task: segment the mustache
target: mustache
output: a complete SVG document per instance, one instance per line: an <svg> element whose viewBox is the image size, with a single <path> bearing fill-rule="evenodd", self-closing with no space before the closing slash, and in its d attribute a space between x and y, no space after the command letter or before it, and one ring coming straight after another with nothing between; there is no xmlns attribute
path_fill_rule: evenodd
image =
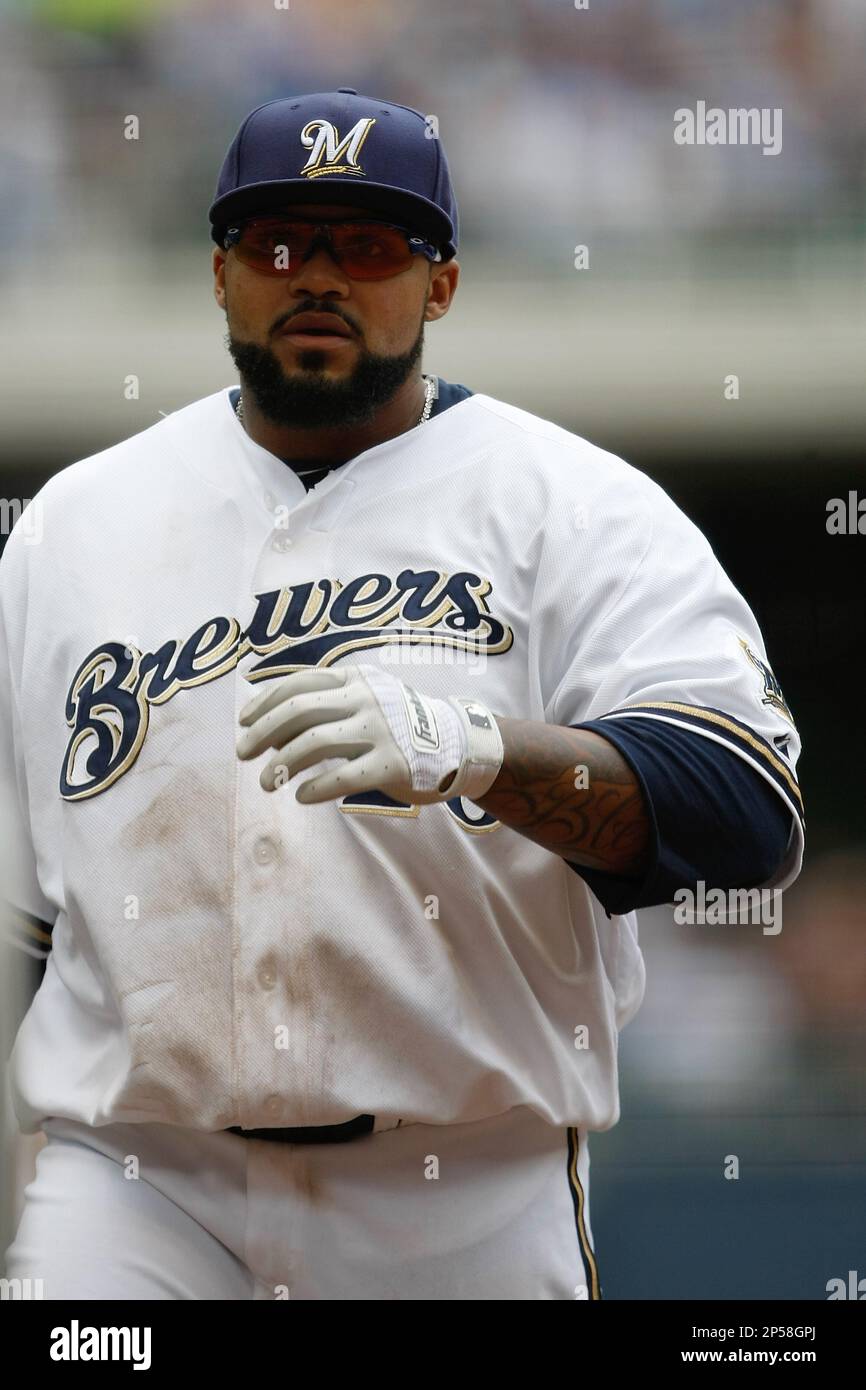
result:
<svg viewBox="0 0 866 1390"><path fill-rule="evenodd" d="M362 336L360 328L350 317L332 303L318 303L314 301L306 301L280 317L271 330L271 336L280 333L293 318L303 313L319 313L332 315L340 319L349 329L360 337Z"/></svg>

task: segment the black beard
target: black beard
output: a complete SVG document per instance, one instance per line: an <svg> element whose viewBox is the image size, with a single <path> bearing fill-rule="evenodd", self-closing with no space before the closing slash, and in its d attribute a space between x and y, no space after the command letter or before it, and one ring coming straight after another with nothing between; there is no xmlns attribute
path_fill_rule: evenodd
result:
<svg viewBox="0 0 866 1390"><path fill-rule="evenodd" d="M424 335L424 319L414 344L406 353L394 356L377 355L362 348L356 367L348 378L338 381L327 377L322 369L326 361L326 352L310 348L298 354L303 375L288 376L275 352L269 348L236 339L228 332L227 346L243 383L243 390L251 396L266 419L275 425L302 428L315 428L361 424L368 421L390 400L409 377L422 355Z"/></svg>

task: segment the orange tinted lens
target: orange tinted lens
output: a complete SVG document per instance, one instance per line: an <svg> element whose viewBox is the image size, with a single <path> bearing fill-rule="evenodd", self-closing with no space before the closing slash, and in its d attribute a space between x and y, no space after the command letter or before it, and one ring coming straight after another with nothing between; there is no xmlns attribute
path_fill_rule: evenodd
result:
<svg viewBox="0 0 866 1390"><path fill-rule="evenodd" d="M412 254L402 233L396 229L368 224L342 224L330 228L333 244L340 263L353 278L362 279L384 278L405 269L412 262Z"/></svg>
<svg viewBox="0 0 866 1390"><path fill-rule="evenodd" d="M402 233L395 229L362 223L342 223L329 226L328 233L335 257L348 274L354 278L371 280L390 276L404 269L411 263L412 255ZM290 222L280 219L262 218L247 223L235 248L238 259L262 273L280 275L293 272L310 251L317 233L315 226L301 222Z"/></svg>
<svg viewBox="0 0 866 1390"><path fill-rule="evenodd" d="M312 244L314 228L298 223L288 223L281 219L258 219L248 223L243 227L240 239L235 248L238 258L243 262L264 273L283 274L297 265L298 259L304 256Z"/></svg>

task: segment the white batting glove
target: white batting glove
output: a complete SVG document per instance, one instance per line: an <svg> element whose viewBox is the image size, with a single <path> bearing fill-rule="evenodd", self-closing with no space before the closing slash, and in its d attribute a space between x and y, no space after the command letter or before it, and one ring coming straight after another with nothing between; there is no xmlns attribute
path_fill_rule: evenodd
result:
<svg viewBox="0 0 866 1390"><path fill-rule="evenodd" d="M316 803L376 789L409 804L429 804L460 796L475 800L492 787L503 762L502 737L492 713L478 701L455 697L444 700L428 698L377 666L366 664L325 669L312 667L297 672L257 696L242 709L239 718L245 730L237 742L238 757L251 760L269 748L277 750L259 777L263 789L273 791L297 773L326 759L341 758L348 761L301 784L295 795L300 803Z"/></svg>

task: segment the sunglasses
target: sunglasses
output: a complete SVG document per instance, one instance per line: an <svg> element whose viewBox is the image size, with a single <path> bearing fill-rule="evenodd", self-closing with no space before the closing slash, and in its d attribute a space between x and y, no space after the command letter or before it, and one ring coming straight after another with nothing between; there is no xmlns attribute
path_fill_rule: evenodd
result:
<svg viewBox="0 0 866 1390"><path fill-rule="evenodd" d="M278 216L253 218L227 231L223 243L224 250L234 247L236 256L242 263L263 274L282 277L295 271L299 261L306 259L316 245L324 243L333 259L352 279L373 281L393 276L408 268L418 253L435 262L441 261L441 253L430 243L395 224L370 220L320 224Z"/></svg>

